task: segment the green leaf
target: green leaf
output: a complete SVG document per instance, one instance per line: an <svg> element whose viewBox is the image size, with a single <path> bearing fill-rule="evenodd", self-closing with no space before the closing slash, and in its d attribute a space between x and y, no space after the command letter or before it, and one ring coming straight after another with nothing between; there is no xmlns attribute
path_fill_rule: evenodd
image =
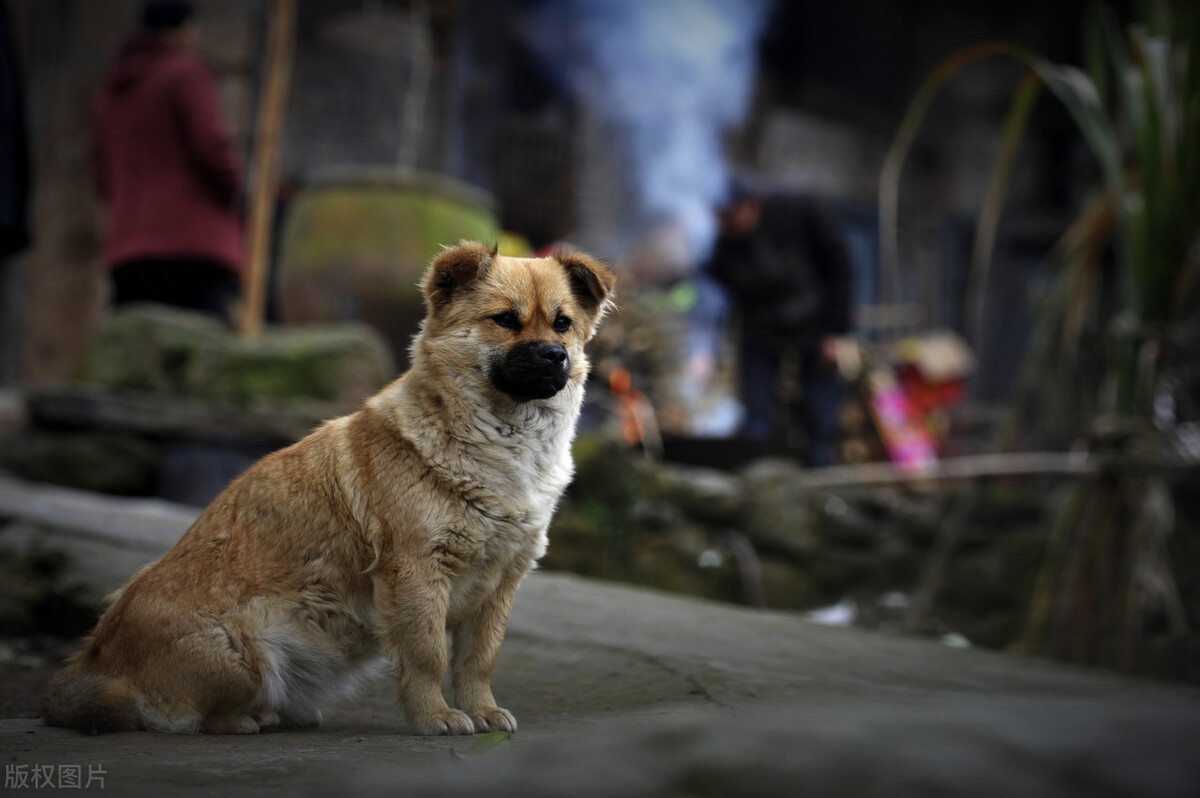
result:
<svg viewBox="0 0 1200 798"><path fill-rule="evenodd" d="M1032 110L1041 92L1042 84L1035 72L1029 72L1021 82L1013 97L1004 125L1000 149L995 161L985 199L977 219L975 239L970 264L968 287L967 332L972 344L978 348L982 347L984 324L985 297L992 253L1007 190L1020 144L1024 137Z"/></svg>
<svg viewBox="0 0 1200 798"><path fill-rule="evenodd" d="M476 756L490 754L511 745L511 733L507 731L495 731L482 736L477 739L465 750L464 754L468 756Z"/></svg>
<svg viewBox="0 0 1200 798"><path fill-rule="evenodd" d="M904 115L882 166L878 193L881 267L883 302L895 302L899 281L898 213L900 179L911 147L932 104L945 85L965 67L979 60L996 55L1007 55L1019 61L1031 59L1031 54L1022 48L1003 42L989 42L957 50L939 62L918 88Z"/></svg>
<svg viewBox="0 0 1200 798"><path fill-rule="evenodd" d="M1083 54L1085 67L1096 89L1100 104L1107 110L1110 87L1109 80L1108 64L1105 52L1105 31L1102 5L1095 3L1086 12L1084 23Z"/></svg>

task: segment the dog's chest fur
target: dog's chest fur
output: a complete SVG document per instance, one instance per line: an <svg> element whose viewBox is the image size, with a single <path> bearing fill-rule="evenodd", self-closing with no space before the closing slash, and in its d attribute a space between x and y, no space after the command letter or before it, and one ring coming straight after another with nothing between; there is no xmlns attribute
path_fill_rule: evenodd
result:
<svg viewBox="0 0 1200 798"><path fill-rule="evenodd" d="M478 412L468 424L448 428L429 423L413 424L403 420L420 416L400 413L399 430L429 469L426 479L436 480L452 499L440 503L428 518L432 553L441 561L449 578L451 616L471 609L479 600L493 593L501 580L526 573L547 550L547 530L558 501L574 473L570 449L582 394L578 388L568 388L554 402L516 407L508 414L491 411ZM410 389L388 399L402 406L415 400Z"/></svg>

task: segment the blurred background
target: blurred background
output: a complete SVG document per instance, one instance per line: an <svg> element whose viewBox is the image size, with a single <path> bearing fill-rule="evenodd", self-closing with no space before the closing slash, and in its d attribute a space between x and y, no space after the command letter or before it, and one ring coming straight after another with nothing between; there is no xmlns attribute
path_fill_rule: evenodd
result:
<svg viewBox="0 0 1200 798"><path fill-rule="evenodd" d="M19 654L38 633L78 634L100 583L54 535L53 493L29 494L28 484L201 506L253 459L304 434L319 418L346 411L401 370L422 309L415 282L439 247L465 238L497 243L502 254L529 256L570 245L603 257L620 276L619 310L592 346L594 374L577 447L578 477L557 517L545 566L741 603L806 612L816 620L1049 655L1182 680L1199 679L1200 559L1195 471L1200 458L1200 339L1195 286L1200 195L1200 31L1192 4L917 0L610 1L592 0L198 0L196 53L210 71L245 179L246 285L233 327L174 310L112 307L103 256L106 219L91 176L92 107L104 73L143 8L139 0L3 1L3 261L0 265L0 421L5 469L3 627ZM849 319L827 356L838 380L833 458L814 467L802 368L784 351L769 436L748 436L742 365L754 304L735 304L709 268L732 186L755 197L801 195L819 203L849 265Z"/></svg>

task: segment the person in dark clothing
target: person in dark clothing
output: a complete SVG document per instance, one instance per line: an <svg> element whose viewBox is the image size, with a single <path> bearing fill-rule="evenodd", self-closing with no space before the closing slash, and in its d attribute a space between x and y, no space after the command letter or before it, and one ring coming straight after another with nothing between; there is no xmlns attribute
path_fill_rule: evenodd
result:
<svg viewBox="0 0 1200 798"><path fill-rule="evenodd" d="M31 179L22 86L7 6L0 2L0 262L29 245L30 235L28 210Z"/></svg>
<svg viewBox="0 0 1200 798"><path fill-rule="evenodd" d="M835 218L814 197L798 194L764 196L741 182L735 185L726 204L720 211L720 233L706 270L726 291L740 315L740 369L742 398L746 413L742 434L756 440L781 440L788 430L779 415L780 378L786 358L797 357L801 397L798 422L806 437L808 464L821 467L835 462L841 389L836 370L836 343L851 327L852 269L844 237Z"/></svg>
<svg viewBox="0 0 1200 798"><path fill-rule="evenodd" d="M228 319L229 308L239 291L243 252L241 211L242 178L232 141L220 113L214 81L206 67L189 52L195 38L194 8L185 0L153 0L144 7L141 30L122 46L104 81L95 108L93 156L97 188L109 209L109 226L104 259L112 272L114 305L148 301L161 302L202 311Z"/></svg>

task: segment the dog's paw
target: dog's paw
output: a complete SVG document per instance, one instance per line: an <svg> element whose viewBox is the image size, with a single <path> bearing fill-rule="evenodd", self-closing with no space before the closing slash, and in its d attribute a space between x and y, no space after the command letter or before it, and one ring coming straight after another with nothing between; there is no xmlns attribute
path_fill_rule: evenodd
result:
<svg viewBox="0 0 1200 798"><path fill-rule="evenodd" d="M476 730L475 725L470 716L457 709L447 708L443 710L419 717L410 719L411 724L420 735L466 735L473 734Z"/></svg>
<svg viewBox="0 0 1200 798"><path fill-rule="evenodd" d="M478 733L500 731L517 732L517 722L513 714L506 709L499 707L494 706L467 711L474 724L474 731Z"/></svg>
<svg viewBox="0 0 1200 798"><path fill-rule="evenodd" d="M277 726L281 725L281 720L279 715L274 711L267 709L259 709L251 712L249 716L259 725L260 729Z"/></svg>
<svg viewBox="0 0 1200 798"><path fill-rule="evenodd" d="M201 731L208 734L257 734L260 730L260 723L250 715L245 714L239 715L225 714L223 715L212 715L204 719L201 727Z"/></svg>

